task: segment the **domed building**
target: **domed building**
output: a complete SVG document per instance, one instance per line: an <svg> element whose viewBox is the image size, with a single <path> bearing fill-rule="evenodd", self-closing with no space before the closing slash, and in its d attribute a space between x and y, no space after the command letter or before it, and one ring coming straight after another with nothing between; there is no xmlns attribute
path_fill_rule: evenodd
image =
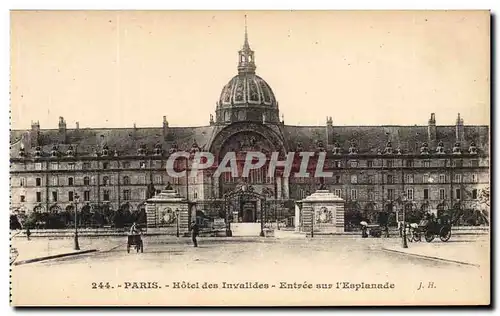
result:
<svg viewBox="0 0 500 316"><path fill-rule="evenodd" d="M480 191L489 185L489 126L465 125L459 114L453 126L437 125L435 115L431 114L429 121L422 125L402 126L345 126L328 115L323 126L290 126L281 119L277 98L268 82L256 74L257 64L245 28L244 41L238 56L237 74L223 87L208 125L199 127L171 127L164 115L161 127L85 128L67 128L64 118L60 118L58 129L43 129L34 121L30 130L11 130L11 204L13 213L68 214L76 209L83 214L109 214L92 220L92 225L111 226L108 215L118 211L131 214L128 218L146 222L145 212L148 199L171 198L187 207L177 208L160 206L147 214L147 228L173 233L180 228L181 233L188 230L190 222L195 219L208 231L218 224L261 223L291 227L305 231L303 214L296 211L296 202L313 194L319 186L345 201L345 215L323 213L314 223L315 230L332 223L341 231L353 229L361 219L375 223L388 214L390 225L400 220L403 209L416 218L425 212L456 210L456 220L464 220L460 210L477 208ZM247 178L233 177L228 171L214 178L215 168L202 171L195 177L171 178L165 171L167 159L178 151L190 152L210 151L219 165L227 152L236 152L239 171L245 160L245 153L251 151L263 152L268 158L277 151L283 161L287 153L304 151L327 154L323 170L332 172L332 177L317 179L313 177L285 177L279 168L271 178L267 172L267 164L260 169L252 170ZM71 216L61 215L69 225Z"/></svg>

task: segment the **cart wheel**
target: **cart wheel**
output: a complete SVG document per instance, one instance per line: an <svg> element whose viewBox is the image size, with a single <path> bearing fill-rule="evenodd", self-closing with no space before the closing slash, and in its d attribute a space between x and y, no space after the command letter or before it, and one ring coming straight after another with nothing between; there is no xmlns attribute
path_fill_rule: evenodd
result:
<svg viewBox="0 0 500 316"><path fill-rule="evenodd" d="M450 229L446 227L442 227L440 231L440 237L441 241L446 242L450 239L451 235L451 229Z"/></svg>
<svg viewBox="0 0 500 316"><path fill-rule="evenodd" d="M413 234L413 240L416 242L420 242L422 237L422 236L421 232L417 231L414 231Z"/></svg>
<svg viewBox="0 0 500 316"><path fill-rule="evenodd" d="M127 253L130 253L130 245L127 245Z"/></svg>
<svg viewBox="0 0 500 316"><path fill-rule="evenodd" d="M425 238L426 242L432 242L435 237L433 233L429 230L428 229L425 233Z"/></svg>

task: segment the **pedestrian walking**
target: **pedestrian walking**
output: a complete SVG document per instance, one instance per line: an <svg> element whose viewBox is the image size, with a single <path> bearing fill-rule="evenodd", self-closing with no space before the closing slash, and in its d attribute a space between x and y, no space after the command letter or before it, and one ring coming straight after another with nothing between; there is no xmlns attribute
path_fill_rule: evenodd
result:
<svg viewBox="0 0 500 316"><path fill-rule="evenodd" d="M195 223L197 222L193 221L191 227L192 235L192 239L194 247L198 247L197 239L196 239L199 233L199 226Z"/></svg>
<svg viewBox="0 0 500 316"><path fill-rule="evenodd" d="M26 232L27 240L30 240L30 237L31 233L29 227L27 227Z"/></svg>

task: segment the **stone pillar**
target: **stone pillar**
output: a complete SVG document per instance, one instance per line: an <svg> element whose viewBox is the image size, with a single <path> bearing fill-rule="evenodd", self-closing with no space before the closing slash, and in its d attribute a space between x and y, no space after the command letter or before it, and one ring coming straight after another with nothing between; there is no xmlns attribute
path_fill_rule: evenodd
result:
<svg viewBox="0 0 500 316"><path fill-rule="evenodd" d="M296 202L295 207L295 216L294 221L295 231L299 232L301 228L300 225L300 221L301 211L299 206Z"/></svg>
<svg viewBox="0 0 500 316"><path fill-rule="evenodd" d="M344 205L338 205L337 207L336 205L335 217L335 221L336 231L339 232L343 233L345 231L344 220Z"/></svg>
<svg viewBox="0 0 500 316"><path fill-rule="evenodd" d="M275 179L275 180L277 184L276 189L276 193L277 199L281 199L282 197L282 178L281 176L277 176Z"/></svg>
<svg viewBox="0 0 500 316"><path fill-rule="evenodd" d="M283 180L283 198L285 199L289 199L289 177L284 177Z"/></svg>

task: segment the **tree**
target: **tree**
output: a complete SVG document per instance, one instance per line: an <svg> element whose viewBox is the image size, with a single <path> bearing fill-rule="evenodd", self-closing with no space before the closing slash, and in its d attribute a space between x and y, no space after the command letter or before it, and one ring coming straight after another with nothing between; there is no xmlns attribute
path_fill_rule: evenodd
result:
<svg viewBox="0 0 500 316"><path fill-rule="evenodd" d="M488 209L490 206L490 190L489 186L480 190L479 198L480 204L485 205Z"/></svg>
<svg viewBox="0 0 500 316"><path fill-rule="evenodd" d="M20 222L18 218L18 216L14 215L10 215L10 229L12 230L21 229L22 227Z"/></svg>

